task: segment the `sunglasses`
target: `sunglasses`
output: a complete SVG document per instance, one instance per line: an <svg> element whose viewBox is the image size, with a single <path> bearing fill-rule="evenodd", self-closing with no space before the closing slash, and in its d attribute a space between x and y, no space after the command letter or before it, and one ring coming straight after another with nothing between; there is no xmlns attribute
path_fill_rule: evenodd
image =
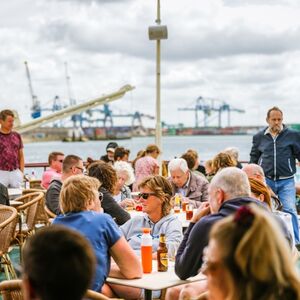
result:
<svg viewBox="0 0 300 300"><path fill-rule="evenodd" d="M99 192L99 199L101 203L103 199L103 193L101 192Z"/></svg>
<svg viewBox="0 0 300 300"><path fill-rule="evenodd" d="M154 195L156 194L154 193L139 193L138 196L138 198L144 198L142 199L147 200L149 196Z"/></svg>

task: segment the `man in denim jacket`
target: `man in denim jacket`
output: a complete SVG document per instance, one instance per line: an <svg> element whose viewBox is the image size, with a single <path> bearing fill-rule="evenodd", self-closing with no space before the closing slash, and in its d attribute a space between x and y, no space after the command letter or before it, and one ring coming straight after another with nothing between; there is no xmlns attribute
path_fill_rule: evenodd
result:
<svg viewBox="0 0 300 300"><path fill-rule="evenodd" d="M300 132L298 132L288 128L282 123L283 119L283 113L278 107L274 107L268 110L266 121L270 125L254 135L252 147L250 155L250 162L258 164L263 168L266 178L266 182L278 196L283 205L283 211L291 214L295 239L295 243L300 243L299 236L299 228L296 208L295 203L295 186L294 175L296 172L296 159L300 162Z"/></svg>

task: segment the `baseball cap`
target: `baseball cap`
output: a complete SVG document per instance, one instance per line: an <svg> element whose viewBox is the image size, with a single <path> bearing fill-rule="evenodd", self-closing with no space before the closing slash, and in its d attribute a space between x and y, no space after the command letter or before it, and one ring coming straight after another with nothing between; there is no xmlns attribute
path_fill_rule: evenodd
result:
<svg viewBox="0 0 300 300"><path fill-rule="evenodd" d="M110 142L106 147L106 151L109 152L107 151L115 152L115 148L119 147L117 146L119 145L115 142Z"/></svg>

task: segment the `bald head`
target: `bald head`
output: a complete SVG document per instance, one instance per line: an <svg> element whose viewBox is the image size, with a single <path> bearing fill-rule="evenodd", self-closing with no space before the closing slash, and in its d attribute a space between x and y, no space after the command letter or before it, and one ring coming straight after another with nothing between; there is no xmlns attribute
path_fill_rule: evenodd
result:
<svg viewBox="0 0 300 300"><path fill-rule="evenodd" d="M214 176L210 184L211 187L222 189L226 196L226 200L228 200L239 197L250 196L250 187L248 179L245 173L239 169L235 167L228 167L223 169Z"/></svg>
<svg viewBox="0 0 300 300"><path fill-rule="evenodd" d="M209 199L210 208L212 213L217 213L219 210L223 202L236 198L243 197L250 197L251 193L250 186L247 175L241 170L235 167L227 167L218 172L213 178L208 189Z"/></svg>
<svg viewBox="0 0 300 300"><path fill-rule="evenodd" d="M246 164L242 169L246 174L248 178L255 178L261 181L265 182L265 177L264 172L261 166L260 166L256 164Z"/></svg>

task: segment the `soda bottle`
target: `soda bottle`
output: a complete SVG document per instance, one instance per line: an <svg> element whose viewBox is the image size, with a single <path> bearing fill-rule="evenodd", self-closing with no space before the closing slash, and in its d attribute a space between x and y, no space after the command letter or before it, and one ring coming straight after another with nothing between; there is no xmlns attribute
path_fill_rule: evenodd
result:
<svg viewBox="0 0 300 300"><path fill-rule="evenodd" d="M141 240L141 255L143 271L145 273L151 273L152 271L152 238L150 234L151 229L149 228L142 228L143 232Z"/></svg>
<svg viewBox="0 0 300 300"><path fill-rule="evenodd" d="M166 241L165 234L161 232L159 240L159 245L157 251L157 270L160 272L166 272L168 269L168 249L166 245Z"/></svg>

